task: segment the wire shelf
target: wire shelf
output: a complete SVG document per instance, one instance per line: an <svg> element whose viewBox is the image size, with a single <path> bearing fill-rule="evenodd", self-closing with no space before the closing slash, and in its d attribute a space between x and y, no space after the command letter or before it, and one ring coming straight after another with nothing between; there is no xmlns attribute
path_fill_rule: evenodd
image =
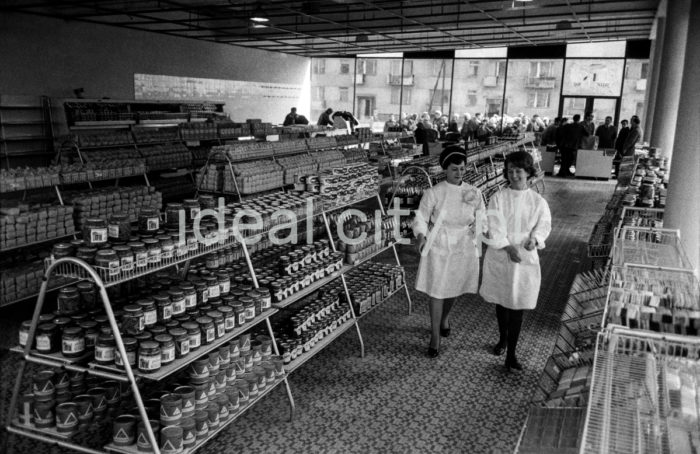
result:
<svg viewBox="0 0 700 454"><path fill-rule="evenodd" d="M573 282L569 293L572 294L595 289L608 285L610 276L610 267L601 267L593 270L583 272L576 275Z"/></svg>
<svg viewBox="0 0 700 454"><path fill-rule="evenodd" d="M700 322L700 285L697 278L692 271L667 269L645 266L626 265L621 267L617 266L612 267L605 317L606 323L626 326L637 329L693 335L697 335Z"/></svg>
<svg viewBox="0 0 700 454"><path fill-rule="evenodd" d="M603 311L606 303L608 286L607 284L591 289L569 295L562 317L562 321L578 318Z"/></svg>
<svg viewBox="0 0 700 454"><path fill-rule="evenodd" d="M602 326L603 318L603 311L598 311L580 317L570 319L563 321L555 344L554 353L562 353L592 349L595 345L596 337Z"/></svg>
<svg viewBox="0 0 700 454"><path fill-rule="evenodd" d="M697 399L700 389L698 378L700 374L700 339L669 335L642 334L624 329L616 328L600 333L598 337L589 404L584 429L581 450L582 454L643 454L665 453L682 454L696 452L700 445L698 437L699 423Z"/></svg>
<svg viewBox="0 0 700 454"><path fill-rule="evenodd" d="M533 404L548 407L582 407L586 404L591 371L594 357L594 350L578 352L557 353L550 356L546 364L533 398Z"/></svg>
<svg viewBox="0 0 700 454"><path fill-rule="evenodd" d="M663 228L664 209L660 208L634 207L624 206L622 210L618 227L620 229L624 227L646 227Z"/></svg>
<svg viewBox="0 0 700 454"><path fill-rule="evenodd" d="M652 228L624 227L615 233L615 239L612 252L612 261L613 265L633 264L650 265L666 268L693 270L693 266L684 250L680 240L680 234L678 230Z"/></svg>

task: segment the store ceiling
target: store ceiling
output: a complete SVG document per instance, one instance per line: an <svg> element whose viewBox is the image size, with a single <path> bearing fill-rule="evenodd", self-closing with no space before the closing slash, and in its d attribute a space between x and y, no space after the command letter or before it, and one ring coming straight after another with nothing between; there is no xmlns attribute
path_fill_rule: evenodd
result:
<svg viewBox="0 0 700 454"><path fill-rule="evenodd" d="M307 56L355 55L368 53L429 51L500 46L537 45L568 42L640 39L649 38L659 0L618 1L608 0L509 0L505 1L451 0L314 0L300 1L278 0L148 0L144 1L84 0L1 0L0 11L13 11L116 26L208 41ZM263 15L269 22L253 22L250 17Z"/></svg>

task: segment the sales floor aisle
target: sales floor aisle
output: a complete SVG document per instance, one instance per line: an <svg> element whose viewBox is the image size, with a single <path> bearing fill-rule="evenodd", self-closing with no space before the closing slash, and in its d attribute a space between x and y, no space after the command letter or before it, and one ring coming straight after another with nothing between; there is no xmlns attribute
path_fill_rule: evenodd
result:
<svg viewBox="0 0 700 454"><path fill-rule="evenodd" d="M443 341L442 352L438 360L425 357L429 338L427 298L413 290L414 314L405 316L406 304L400 293L360 322L368 355L360 360L357 336L347 333L292 374L290 380L297 407L296 420L288 422L288 404L281 386L201 450L201 454L228 453L509 453L513 451L525 419L529 400L553 346L566 296L575 273L586 267L586 242L592 228L614 188L614 183L547 178L547 198L553 214L553 231L541 256L543 283L538 308L526 316L518 356L526 369L521 373L506 373L502 365L503 357L497 358L487 352L497 333L494 307L476 297L461 298L453 311L451 336ZM18 356L6 352L8 342L15 342L17 320L8 320L8 314L0 322L0 337L3 349L0 353L0 396L3 407L0 417L4 426ZM64 452L12 436L7 445L7 454L35 454ZM403 247L401 257L410 283L414 282L418 257L412 249Z"/></svg>

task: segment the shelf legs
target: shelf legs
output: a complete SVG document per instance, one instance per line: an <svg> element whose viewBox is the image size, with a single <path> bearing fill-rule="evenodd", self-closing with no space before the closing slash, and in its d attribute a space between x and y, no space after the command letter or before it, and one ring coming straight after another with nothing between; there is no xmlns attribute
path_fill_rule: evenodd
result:
<svg viewBox="0 0 700 454"><path fill-rule="evenodd" d="M295 404L294 400L289 383L288 379L288 375L284 375L286 376L283 378L290 406L290 417L289 421L292 422L295 414ZM275 354L279 356L279 351L277 345L275 336L271 324L269 316L265 321L271 341L273 350Z"/></svg>

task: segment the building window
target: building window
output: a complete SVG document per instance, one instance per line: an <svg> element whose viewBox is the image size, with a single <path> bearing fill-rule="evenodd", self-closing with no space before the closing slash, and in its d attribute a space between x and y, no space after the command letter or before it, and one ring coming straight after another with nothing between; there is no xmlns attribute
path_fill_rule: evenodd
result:
<svg viewBox="0 0 700 454"><path fill-rule="evenodd" d="M553 71L553 66L552 62L540 61L536 61L534 62L530 62L529 73L529 77L533 78L537 78L552 77Z"/></svg>
<svg viewBox="0 0 700 454"><path fill-rule="evenodd" d="M312 73L315 74L325 74L325 59L312 59Z"/></svg>
<svg viewBox="0 0 700 454"><path fill-rule="evenodd" d="M377 65L377 61L373 59L361 59L357 61L358 67L358 73L368 75L376 75Z"/></svg>
<svg viewBox="0 0 700 454"><path fill-rule="evenodd" d="M347 87L340 87L339 90L339 101L344 102L348 102L349 100L349 88Z"/></svg>
<svg viewBox="0 0 700 454"><path fill-rule="evenodd" d="M445 106L449 106L450 98L450 90L435 89L437 90L431 90L431 96L430 109L433 110L440 109Z"/></svg>
<svg viewBox="0 0 700 454"><path fill-rule="evenodd" d="M409 76L413 74L413 60L404 60L403 72L405 77Z"/></svg>
<svg viewBox="0 0 700 454"><path fill-rule="evenodd" d="M312 97L314 101L320 101L325 99L325 87L323 86L315 86L317 87L313 87L312 93Z"/></svg>
<svg viewBox="0 0 700 454"><path fill-rule="evenodd" d="M637 102L636 105L635 111L635 115L636 115L641 118L643 116L644 112L644 103L642 102Z"/></svg>
<svg viewBox="0 0 700 454"><path fill-rule="evenodd" d="M495 76L499 77L500 76L505 76L506 72L507 62L506 60L501 60L503 61L498 61L496 67L496 71Z"/></svg>
<svg viewBox="0 0 700 454"><path fill-rule="evenodd" d="M348 74L349 72L350 67L349 63L341 63L340 66L340 73L343 74Z"/></svg>
<svg viewBox="0 0 700 454"><path fill-rule="evenodd" d="M390 71L390 75L395 76L401 76L402 68L402 61L400 60L392 60L391 63Z"/></svg>
<svg viewBox="0 0 700 454"><path fill-rule="evenodd" d="M475 106L477 103L477 91L475 90L468 90L467 95L467 105L471 106Z"/></svg>
<svg viewBox="0 0 700 454"><path fill-rule="evenodd" d="M444 73L449 70L450 66L449 67L448 61L443 59L444 60L433 60L433 76L440 76L449 75Z"/></svg>
<svg viewBox="0 0 700 454"><path fill-rule="evenodd" d="M640 79L647 79L648 77L648 73L649 63L643 63L641 64L640 75Z"/></svg>
<svg viewBox="0 0 700 454"><path fill-rule="evenodd" d="M469 63L467 76L475 77L478 76L480 62L478 61L471 60Z"/></svg>
<svg viewBox="0 0 700 454"><path fill-rule="evenodd" d="M528 93L528 97L527 106L531 108L548 108L550 105L550 92L541 92L537 91L535 92Z"/></svg>
<svg viewBox="0 0 700 454"><path fill-rule="evenodd" d="M403 96L401 91L402 87L396 86L391 86L391 105L397 105L401 102L404 105L410 105L412 97L412 87L403 87Z"/></svg>

